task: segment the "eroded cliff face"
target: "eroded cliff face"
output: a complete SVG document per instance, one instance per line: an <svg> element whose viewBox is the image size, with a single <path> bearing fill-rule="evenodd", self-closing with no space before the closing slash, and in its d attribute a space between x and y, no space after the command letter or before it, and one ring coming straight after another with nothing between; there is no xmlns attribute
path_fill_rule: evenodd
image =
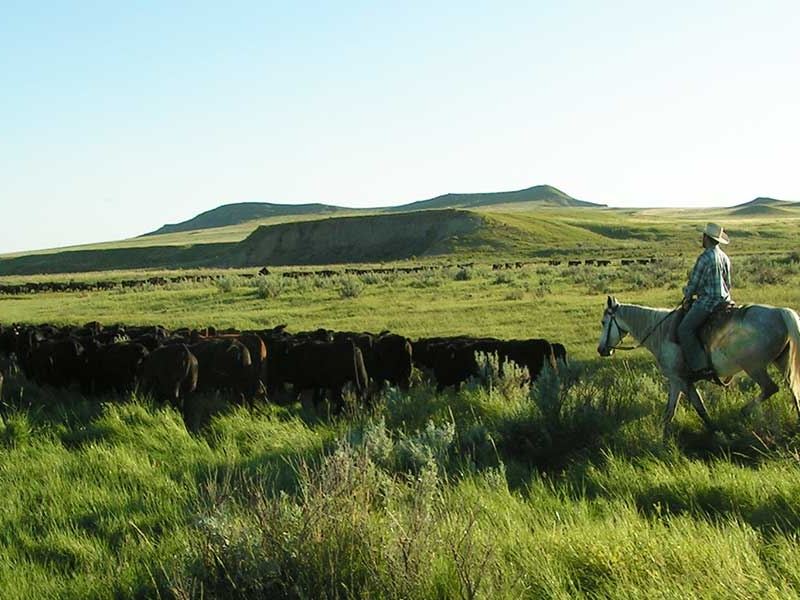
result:
<svg viewBox="0 0 800 600"><path fill-rule="evenodd" d="M475 233L485 224L481 215L457 210L432 210L399 214L333 218L313 221L289 223L260 227L237 246L238 262L247 265L270 264L320 264L401 259L417 256L433 255L447 252L458 237Z"/></svg>

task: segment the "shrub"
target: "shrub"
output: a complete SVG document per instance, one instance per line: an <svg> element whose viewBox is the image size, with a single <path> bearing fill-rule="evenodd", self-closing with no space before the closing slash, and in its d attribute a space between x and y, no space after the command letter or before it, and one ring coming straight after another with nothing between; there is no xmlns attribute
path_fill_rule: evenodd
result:
<svg viewBox="0 0 800 600"><path fill-rule="evenodd" d="M340 278L339 283L339 294L341 298L353 298L358 297L363 289L363 285L360 279L353 276L345 275Z"/></svg>
<svg viewBox="0 0 800 600"><path fill-rule="evenodd" d="M496 274L494 279L493 284L497 285L512 284L516 283L517 279L513 274L506 272L503 272Z"/></svg>
<svg viewBox="0 0 800 600"><path fill-rule="evenodd" d="M470 267L462 267L457 270L453 276L454 281L467 281L473 279L474 275L473 269Z"/></svg>
<svg viewBox="0 0 800 600"><path fill-rule="evenodd" d="M530 375L528 369L520 366L508 359L501 361L497 353L475 352L475 359L478 369L478 376L471 379L470 384L473 388L478 385L490 391L497 389L505 398L511 398L521 390L527 394L530 381Z"/></svg>
<svg viewBox="0 0 800 600"><path fill-rule="evenodd" d="M776 260L769 257L757 256L740 261L737 266L735 283L746 284L751 284L761 286L782 284L786 282L788 272L787 265L779 265Z"/></svg>
<svg viewBox="0 0 800 600"><path fill-rule="evenodd" d="M449 453L455 437L455 423L449 422L441 426L435 425L433 421L428 421L425 429L411 436L403 435L396 445L394 453L396 466L400 470L417 474L423 473L426 468L436 468L440 474L444 474L449 457Z"/></svg>
<svg viewBox="0 0 800 600"><path fill-rule="evenodd" d="M276 298L280 295L284 288L284 282L283 278L264 276L260 276L255 279L253 284L256 289L257 296L262 299Z"/></svg>
<svg viewBox="0 0 800 600"><path fill-rule="evenodd" d="M442 285L447 277L447 272L441 268L437 270L429 270L418 276L412 281L411 286L415 288L425 288L438 287Z"/></svg>
<svg viewBox="0 0 800 600"><path fill-rule="evenodd" d="M385 419L381 417L367 422L362 429L351 434L349 445L366 455L370 461L390 473L410 473L416 475L421 473L427 468L432 468L443 475L449 462L456 433L455 423L447 422L442 425L435 424L432 420L428 420L423 430L408 434L400 431L397 439L393 440L386 425Z"/></svg>
<svg viewBox="0 0 800 600"><path fill-rule="evenodd" d="M225 275L221 276L214 280L214 283L219 290L224 293L230 293L237 286L239 282L239 278L231 275Z"/></svg>
<svg viewBox="0 0 800 600"><path fill-rule="evenodd" d="M555 282L555 279L552 274L544 274L541 275L537 284L533 289L534 292L537 297L543 297L552 294L552 286Z"/></svg>
<svg viewBox="0 0 800 600"><path fill-rule="evenodd" d="M360 281L366 285L375 285L383 283L386 279L381 274L372 272L368 272L360 275Z"/></svg>

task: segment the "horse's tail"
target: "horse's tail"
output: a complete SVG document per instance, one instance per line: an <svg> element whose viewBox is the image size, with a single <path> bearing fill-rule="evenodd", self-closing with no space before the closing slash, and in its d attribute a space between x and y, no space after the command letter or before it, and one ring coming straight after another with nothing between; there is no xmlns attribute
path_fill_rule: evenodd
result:
<svg viewBox="0 0 800 600"><path fill-rule="evenodd" d="M780 311L787 330L788 338L788 343L784 352L788 353L784 365L784 375L796 400L800 400L800 317L794 310L787 308L782 308Z"/></svg>

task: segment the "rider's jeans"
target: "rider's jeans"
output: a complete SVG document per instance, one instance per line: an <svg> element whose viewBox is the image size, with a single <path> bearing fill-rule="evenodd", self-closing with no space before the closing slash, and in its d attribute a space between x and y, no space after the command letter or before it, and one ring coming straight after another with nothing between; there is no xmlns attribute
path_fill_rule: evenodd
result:
<svg viewBox="0 0 800 600"><path fill-rule="evenodd" d="M686 362L690 370L695 371L702 370L708 368L707 357L698 337L699 330L709 317L711 313L698 303L694 303L681 322L678 328L678 335L681 347L683 351Z"/></svg>

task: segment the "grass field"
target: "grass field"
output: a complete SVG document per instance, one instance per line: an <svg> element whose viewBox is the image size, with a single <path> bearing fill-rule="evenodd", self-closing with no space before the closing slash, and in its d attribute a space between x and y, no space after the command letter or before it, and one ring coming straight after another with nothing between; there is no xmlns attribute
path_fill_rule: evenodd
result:
<svg viewBox="0 0 800 600"><path fill-rule="evenodd" d="M407 394L389 390L371 407L333 418L300 405L235 408L219 396L198 396L185 416L138 396L85 399L75 391L53 392L25 381L13 368L6 368L0 432L0 598L520 598L719 598L796 597L800 591L800 473L797 416L785 389L745 420L738 411L756 390L744 379L727 390L703 386L709 408L722 431L708 435L691 409L679 408L673 439L662 441L660 418L667 394L651 360L642 350L602 361L595 353L606 292L624 301L657 306L676 305L696 248L687 244L684 252L655 265L599 268L535 265L512 271L449 268L421 275L238 279L234 271L215 282L103 292L0 297L0 320L56 323L111 322L263 327L286 323L290 329L391 330L411 336L458 334L491 335L503 338L543 337L566 344L572 360L569 372L546 376L531 389L493 374L456 392L437 393L423 380ZM740 235L731 249L736 300L800 308L800 265L790 243L791 223L776 223L759 256L757 240ZM660 244L669 243L672 222L664 235L656 224L641 224Z"/></svg>

